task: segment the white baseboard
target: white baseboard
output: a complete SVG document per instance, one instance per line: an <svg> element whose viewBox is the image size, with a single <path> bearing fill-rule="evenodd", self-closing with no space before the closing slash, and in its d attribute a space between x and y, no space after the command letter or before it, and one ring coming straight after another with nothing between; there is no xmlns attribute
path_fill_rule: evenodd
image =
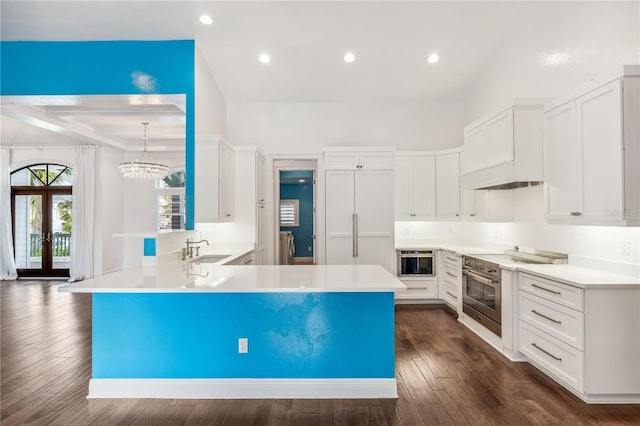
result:
<svg viewBox="0 0 640 426"><path fill-rule="evenodd" d="M91 379L89 385L89 394L87 398L160 398L183 399L329 399L343 398L348 399L371 398L398 398L396 378L384 379L168 379Z"/></svg>

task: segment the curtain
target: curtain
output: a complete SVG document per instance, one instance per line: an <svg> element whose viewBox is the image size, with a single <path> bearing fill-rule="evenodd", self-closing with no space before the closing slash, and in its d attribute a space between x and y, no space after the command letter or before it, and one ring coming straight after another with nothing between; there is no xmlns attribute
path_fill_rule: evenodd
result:
<svg viewBox="0 0 640 426"><path fill-rule="evenodd" d="M9 168L10 162L10 151L8 147L0 147L0 279L17 279L17 274L14 253L12 234L11 199L10 172Z"/></svg>
<svg viewBox="0 0 640 426"><path fill-rule="evenodd" d="M70 269L70 281L86 280L93 277L94 230L95 212L95 146L85 146L76 147L75 157L74 172L72 218L73 218L71 244Z"/></svg>

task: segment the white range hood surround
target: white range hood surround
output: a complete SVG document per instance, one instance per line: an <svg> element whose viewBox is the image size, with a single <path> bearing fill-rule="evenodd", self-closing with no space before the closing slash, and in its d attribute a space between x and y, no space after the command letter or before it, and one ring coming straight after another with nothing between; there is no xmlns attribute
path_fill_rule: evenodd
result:
<svg viewBox="0 0 640 426"><path fill-rule="evenodd" d="M462 189L511 189L540 184L543 180L542 115L543 104L546 99L516 99L510 106L484 117L464 128L465 139L462 165L461 184Z"/></svg>

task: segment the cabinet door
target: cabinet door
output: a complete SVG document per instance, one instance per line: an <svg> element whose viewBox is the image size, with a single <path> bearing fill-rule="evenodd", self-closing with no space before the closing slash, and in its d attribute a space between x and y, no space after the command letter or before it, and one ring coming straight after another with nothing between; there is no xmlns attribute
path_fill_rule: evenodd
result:
<svg viewBox="0 0 640 426"><path fill-rule="evenodd" d="M461 213L463 217L475 220L486 220L489 216L489 197L488 195L489 191L485 190L461 190Z"/></svg>
<svg viewBox="0 0 640 426"><path fill-rule="evenodd" d="M459 216L460 210L459 168L459 158L458 153L436 156L436 206L438 218L455 218Z"/></svg>
<svg viewBox="0 0 640 426"><path fill-rule="evenodd" d="M412 195L414 220L418 219L422 220L435 218L436 212L435 206L436 194L436 176L435 157L417 157L413 159L412 174Z"/></svg>
<svg viewBox="0 0 640 426"><path fill-rule="evenodd" d="M577 146L576 132L575 103L571 102L547 112L543 116L544 168L546 208L548 220L569 219L572 212L579 211L578 198L579 189L578 182L578 166L579 158Z"/></svg>
<svg viewBox="0 0 640 426"><path fill-rule="evenodd" d="M256 161L255 165L256 171L256 180L255 184L256 192L256 203L265 203L265 190L264 167L265 159L261 154L256 152Z"/></svg>
<svg viewBox="0 0 640 426"><path fill-rule="evenodd" d="M413 192L413 186L412 159L409 157L396 157L394 160L394 185L395 189L394 193L395 217L396 220L410 220L414 219L413 202L412 198Z"/></svg>
<svg viewBox="0 0 640 426"><path fill-rule="evenodd" d="M359 154L359 161L360 169L367 170L392 170L393 166L393 154L390 152L363 152Z"/></svg>
<svg viewBox="0 0 640 426"><path fill-rule="evenodd" d="M510 109L492 119L487 124L487 135L489 159L489 166L500 164L514 160L514 153L513 109Z"/></svg>
<svg viewBox="0 0 640 426"><path fill-rule="evenodd" d="M394 250L393 229L394 225L393 216L393 171L366 171L355 172L355 207L358 237L356 242L357 262L361 264L376 264L381 265L391 272L393 268L393 258Z"/></svg>
<svg viewBox="0 0 640 426"><path fill-rule="evenodd" d="M488 162L488 148L487 131L486 127L483 125L468 131L464 135L464 154L463 172L467 173L484 168Z"/></svg>
<svg viewBox="0 0 640 426"><path fill-rule="evenodd" d="M581 157L582 197L582 205L580 210L583 220L601 220L622 219L624 214L623 199L623 161L621 80L617 80L607 85L595 90L576 100L577 135L578 145L581 149Z"/></svg>
<svg viewBox="0 0 640 426"><path fill-rule="evenodd" d="M229 221L233 220L234 206L234 154L232 149L224 144L220 144L220 162L219 166L220 170L220 221Z"/></svg>
<svg viewBox="0 0 640 426"><path fill-rule="evenodd" d="M326 264L353 264L353 254L354 242L352 238L355 208L354 201L355 184L354 179L355 171L325 171L325 208Z"/></svg>
<svg viewBox="0 0 640 426"><path fill-rule="evenodd" d="M359 157L358 153L352 152L325 152L324 156L325 166L325 170L355 170L359 164Z"/></svg>

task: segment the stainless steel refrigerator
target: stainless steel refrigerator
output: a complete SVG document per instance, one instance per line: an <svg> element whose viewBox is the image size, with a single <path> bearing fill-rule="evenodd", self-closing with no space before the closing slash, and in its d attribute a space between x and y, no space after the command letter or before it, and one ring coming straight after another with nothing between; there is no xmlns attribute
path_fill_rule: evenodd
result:
<svg viewBox="0 0 640 426"><path fill-rule="evenodd" d="M294 237L292 231L280 231L279 240L279 265L292 265L294 262L295 249L294 242Z"/></svg>

